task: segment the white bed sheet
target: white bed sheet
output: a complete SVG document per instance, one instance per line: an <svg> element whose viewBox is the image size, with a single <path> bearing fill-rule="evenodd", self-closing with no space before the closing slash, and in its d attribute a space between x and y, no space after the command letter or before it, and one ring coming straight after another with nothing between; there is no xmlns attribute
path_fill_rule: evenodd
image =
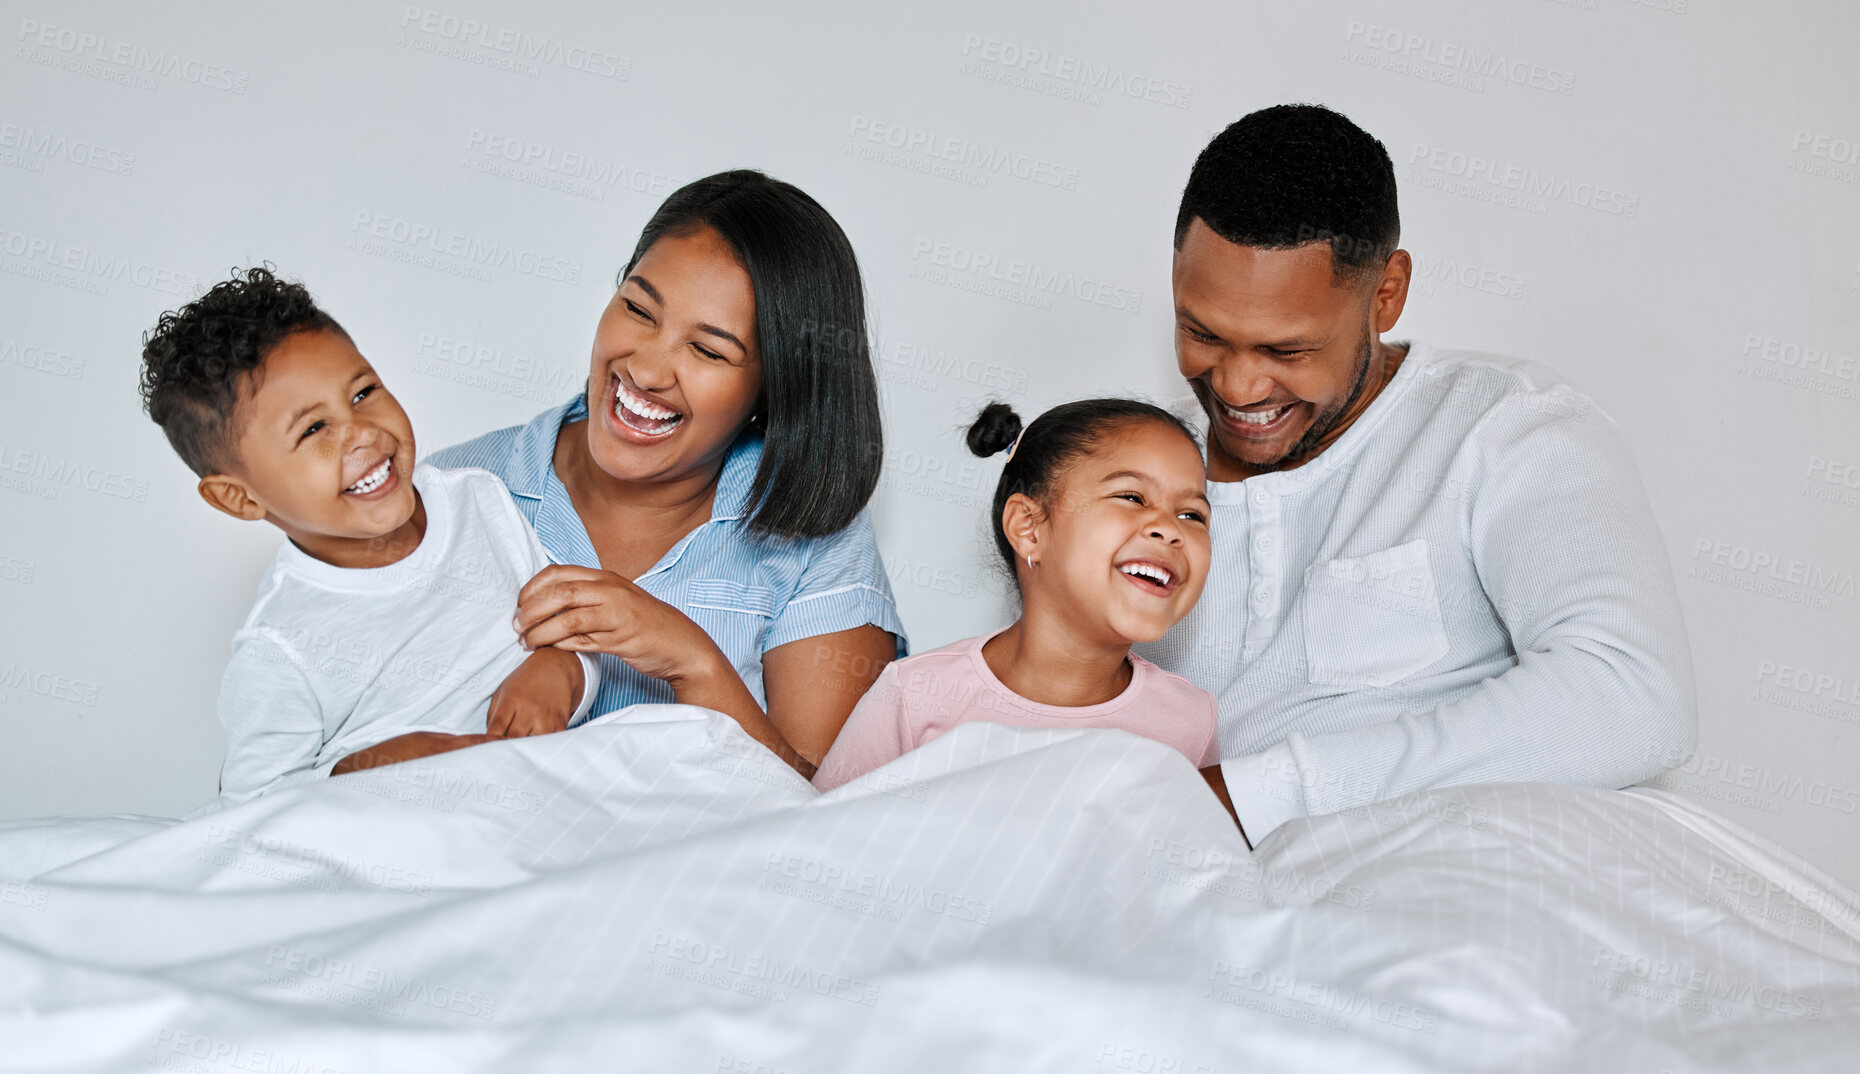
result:
<svg viewBox="0 0 1860 1074"><path fill-rule="evenodd" d="M0 1071L348 1072L620 1070L742 1072L1018 1070L1158 1074L1228 1071L1829 1071L1860 1069L1860 900L1818 870L1697 806L1665 794L1512 784L1442 790L1286 825L1251 855L1188 763L1166 747L1120 732L1033 731L970 724L850 786L821 797L721 716L681 706L637 706L567 734L501 743L296 789L190 822L121 817L0 824Z"/></svg>

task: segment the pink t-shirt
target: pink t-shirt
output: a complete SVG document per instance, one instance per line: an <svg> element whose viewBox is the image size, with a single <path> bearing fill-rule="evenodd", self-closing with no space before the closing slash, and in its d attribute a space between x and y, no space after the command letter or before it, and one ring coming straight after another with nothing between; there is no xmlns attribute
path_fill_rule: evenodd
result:
<svg viewBox="0 0 1860 1074"><path fill-rule="evenodd" d="M988 667L981 650L991 635L965 640L889 664L855 708L814 777L813 784L822 791L833 789L921 746L965 722L980 721L1021 726L1115 728L1152 738L1177 750L1200 768L1219 763L1216 702L1210 693L1132 653L1128 658L1134 671L1129 685L1114 699L1097 705L1073 707L1039 704L1011 692Z"/></svg>

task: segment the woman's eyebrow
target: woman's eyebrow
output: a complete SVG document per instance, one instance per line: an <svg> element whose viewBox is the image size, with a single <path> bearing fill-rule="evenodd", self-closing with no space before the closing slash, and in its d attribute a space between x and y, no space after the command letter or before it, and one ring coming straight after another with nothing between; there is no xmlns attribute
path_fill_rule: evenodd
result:
<svg viewBox="0 0 1860 1074"><path fill-rule="evenodd" d="M748 353L748 347L736 336L727 330L705 323L700 323L697 328L726 340L734 344L746 354Z"/></svg>
<svg viewBox="0 0 1860 1074"><path fill-rule="evenodd" d="M627 280L636 284L657 304L664 305L663 298L654 286L642 276L635 274L627 276Z"/></svg>

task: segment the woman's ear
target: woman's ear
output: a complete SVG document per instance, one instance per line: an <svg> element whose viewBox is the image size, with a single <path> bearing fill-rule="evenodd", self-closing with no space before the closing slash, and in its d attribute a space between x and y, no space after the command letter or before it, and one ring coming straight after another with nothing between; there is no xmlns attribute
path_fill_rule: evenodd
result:
<svg viewBox="0 0 1860 1074"><path fill-rule="evenodd" d="M1014 493L1005 501L1001 522L1003 531L1018 560L1032 567L1037 565L1041 551L1045 512L1035 500L1023 493Z"/></svg>
<svg viewBox="0 0 1860 1074"><path fill-rule="evenodd" d="M213 474L201 478L197 486L201 498L214 508L233 517L248 521L262 521L268 514L267 510L253 495L250 489L238 478L222 474Z"/></svg>

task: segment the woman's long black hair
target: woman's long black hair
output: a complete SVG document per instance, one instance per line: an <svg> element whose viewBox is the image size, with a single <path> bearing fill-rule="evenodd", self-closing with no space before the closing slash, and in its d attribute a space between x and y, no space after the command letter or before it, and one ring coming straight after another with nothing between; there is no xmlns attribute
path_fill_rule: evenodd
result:
<svg viewBox="0 0 1860 1074"><path fill-rule="evenodd" d="M796 538L822 537L842 530L867 503L877 484L883 460L882 421L866 326L863 284L853 249L839 225L813 198L794 186L753 170L731 170L693 181L670 195L645 226L621 281L659 238L709 226L734 250L751 279L755 303L755 332L762 370L760 402L752 421L764 436L763 454L750 491L748 528L757 535Z"/></svg>

